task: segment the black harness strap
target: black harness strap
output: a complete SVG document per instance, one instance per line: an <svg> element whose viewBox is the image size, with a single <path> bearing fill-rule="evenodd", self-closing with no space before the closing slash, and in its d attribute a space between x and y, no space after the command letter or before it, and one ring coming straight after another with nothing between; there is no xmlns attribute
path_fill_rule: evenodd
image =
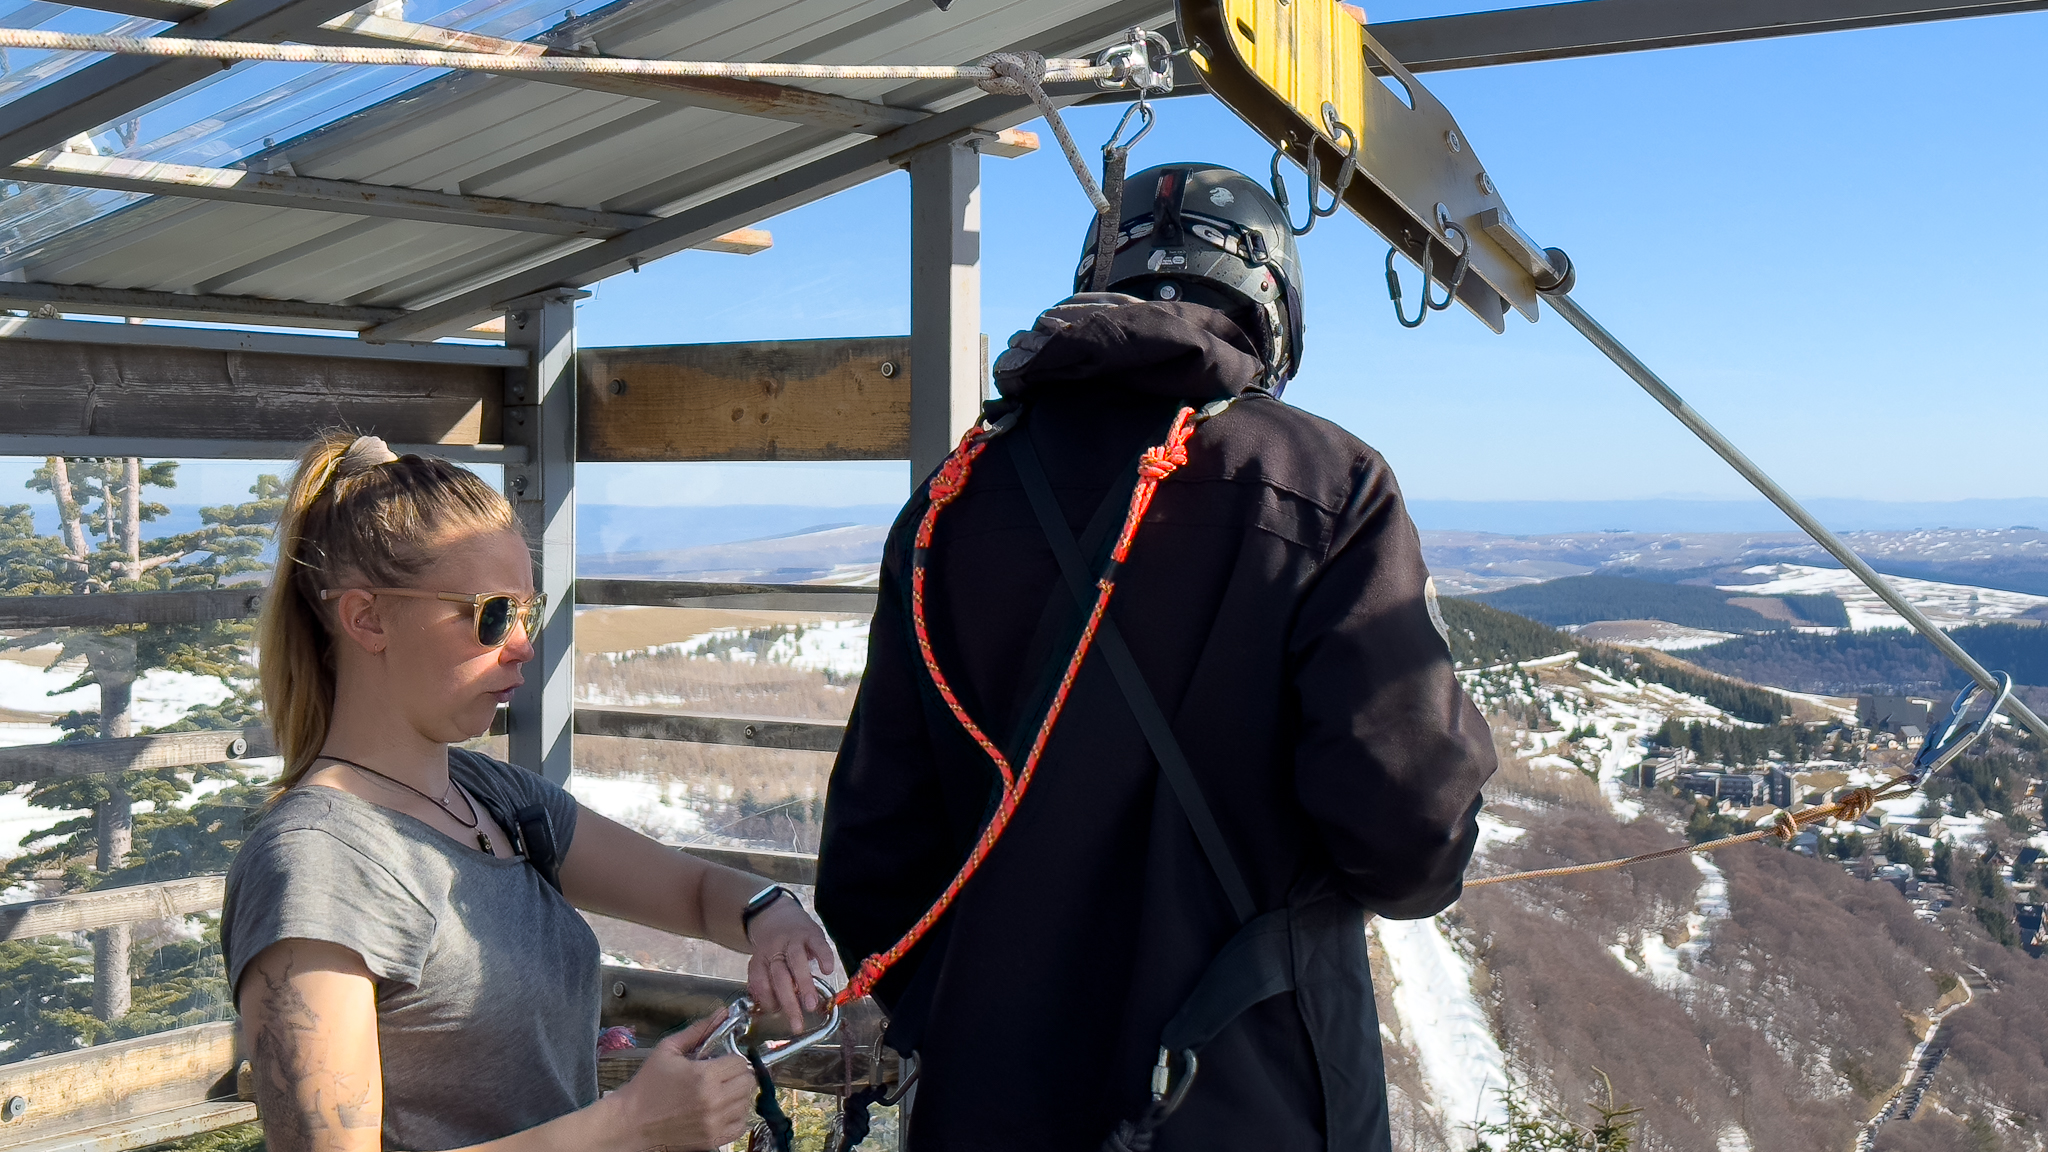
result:
<svg viewBox="0 0 2048 1152"><path fill-rule="evenodd" d="M1189 822L1241 925L1257 917L1257 906L1170 725L1113 620L1105 614L1097 633L1096 642ZM1084 613L1092 610L1096 589L1031 441L1031 426L1027 419L1020 436L1010 437L1011 455L1024 490L1077 605Z"/></svg>

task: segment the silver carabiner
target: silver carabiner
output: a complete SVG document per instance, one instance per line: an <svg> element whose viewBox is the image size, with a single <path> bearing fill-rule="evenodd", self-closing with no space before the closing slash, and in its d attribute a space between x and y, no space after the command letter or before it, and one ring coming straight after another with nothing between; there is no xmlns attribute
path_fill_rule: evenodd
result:
<svg viewBox="0 0 2048 1152"><path fill-rule="evenodd" d="M1940 771L1967 749L1988 733L1998 713L2011 694L2012 680L2008 674L2000 672L1994 674L2001 687L1979 722L1960 738L1956 733L1984 686L1974 681L1957 695L1938 731L1929 731L1908 777L1915 785Z"/></svg>
<svg viewBox="0 0 2048 1152"><path fill-rule="evenodd" d="M1297 226L1292 223L1290 197L1280 171L1280 162L1288 150L1285 142L1275 148L1270 167L1270 183L1275 201L1281 208L1289 229L1298 237L1307 235L1319 220L1334 215L1342 205L1343 197L1356 174L1359 143L1356 133L1336 116L1336 108L1327 102L1323 105L1325 122L1333 143L1339 136L1344 139L1346 146L1329 205L1318 206L1321 183L1321 166L1313 137L1307 145L1303 167L1308 178L1309 216L1304 224Z"/></svg>
<svg viewBox="0 0 2048 1152"><path fill-rule="evenodd" d="M1148 135L1154 125L1156 116L1148 100L1141 94L1140 98L1129 106L1110 137L1101 147L1106 154L1116 148L1127 152ZM1141 115L1142 119L1137 133L1128 141L1119 143L1119 139L1129 125L1133 115Z"/></svg>
<svg viewBox="0 0 2048 1152"><path fill-rule="evenodd" d="M813 984L829 1009L825 1018L817 1027L798 1036L786 1037L758 1034L758 1025L770 1015L759 1011L751 996L743 994L728 1004L725 1018L692 1053L694 1059L710 1059L729 1055L745 1057L749 1050L757 1052L764 1067L772 1067L834 1035L841 1023L840 1008L834 1000L835 990L815 976Z"/></svg>

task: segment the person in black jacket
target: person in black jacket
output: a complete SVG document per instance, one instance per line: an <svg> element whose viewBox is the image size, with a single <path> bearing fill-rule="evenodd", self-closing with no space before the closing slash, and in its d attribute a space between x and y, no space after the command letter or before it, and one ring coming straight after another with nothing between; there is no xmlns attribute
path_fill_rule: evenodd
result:
<svg viewBox="0 0 2048 1152"><path fill-rule="evenodd" d="M954 877L1002 799L1001 774L937 689L912 623L912 565L925 566L922 601L930 652L964 712L1021 766L1069 660L1138 475L1137 461L1186 407L1202 410L1181 465L1161 481L1115 580L1109 616L1144 684L1135 690L1116 676L1099 638L1084 658L1015 816L934 929L873 986L891 1016L890 1046L919 1057L908 1130L911 1149L968 1152L1149 1147L1158 1150L1389 1149L1384 1077L1364 939L1366 917L1426 918L1456 900L1476 839L1481 786L1496 767L1488 726L1458 685L1416 533L1385 460L1346 431L1278 400L1301 355L1299 272L1284 214L1261 187L1230 169L1181 163L1131 176L1107 292L1081 293L1048 311L999 358L984 447L918 556L912 540L932 500L922 486L890 532L865 677L830 781L816 907L850 966L892 947ZM1232 1010L1199 1046L1199 1069L1161 1041L1220 954L1259 933L1265 962L1285 989ZM1089 573L1070 590L1027 477L1039 475ZM1139 695L1154 701L1170 732L1147 735ZM1204 845L1196 818L1209 818L1220 842ZM1076 284L1092 279L1092 234ZM1161 756L1186 763L1178 783Z"/></svg>

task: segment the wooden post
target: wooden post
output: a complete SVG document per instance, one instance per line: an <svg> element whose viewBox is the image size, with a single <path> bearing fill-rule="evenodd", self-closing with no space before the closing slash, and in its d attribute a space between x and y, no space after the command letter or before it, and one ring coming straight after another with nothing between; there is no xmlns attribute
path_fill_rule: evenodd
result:
<svg viewBox="0 0 2048 1152"><path fill-rule="evenodd" d="M910 453L912 484L921 483L939 464L978 415L985 388L982 370L981 307L980 180L978 140L971 138L932 145L913 154L908 164L912 187L911 228L912 292Z"/></svg>
<svg viewBox="0 0 2048 1152"><path fill-rule="evenodd" d="M572 716L574 705L574 530L576 429L576 379L575 302L591 294L580 290L556 289L506 303L506 344L529 350L530 367L506 371L505 442L527 448L526 462L506 467L505 484L535 557L535 588L547 596L546 617L534 642L537 656L527 669L525 683L511 703L508 729L511 762L540 773L558 784L567 782L571 765Z"/></svg>

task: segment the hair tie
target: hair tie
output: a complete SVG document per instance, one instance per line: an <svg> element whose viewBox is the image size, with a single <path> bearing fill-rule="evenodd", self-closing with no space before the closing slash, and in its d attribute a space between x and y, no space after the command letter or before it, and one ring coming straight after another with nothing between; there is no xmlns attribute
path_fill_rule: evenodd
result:
<svg viewBox="0 0 2048 1152"><path fill-rule="evenodd" d="M337 479L350 478L399 458L382 438L370 435L363 435L356 438L345 451L336 464L335 475Z"/></svg>

